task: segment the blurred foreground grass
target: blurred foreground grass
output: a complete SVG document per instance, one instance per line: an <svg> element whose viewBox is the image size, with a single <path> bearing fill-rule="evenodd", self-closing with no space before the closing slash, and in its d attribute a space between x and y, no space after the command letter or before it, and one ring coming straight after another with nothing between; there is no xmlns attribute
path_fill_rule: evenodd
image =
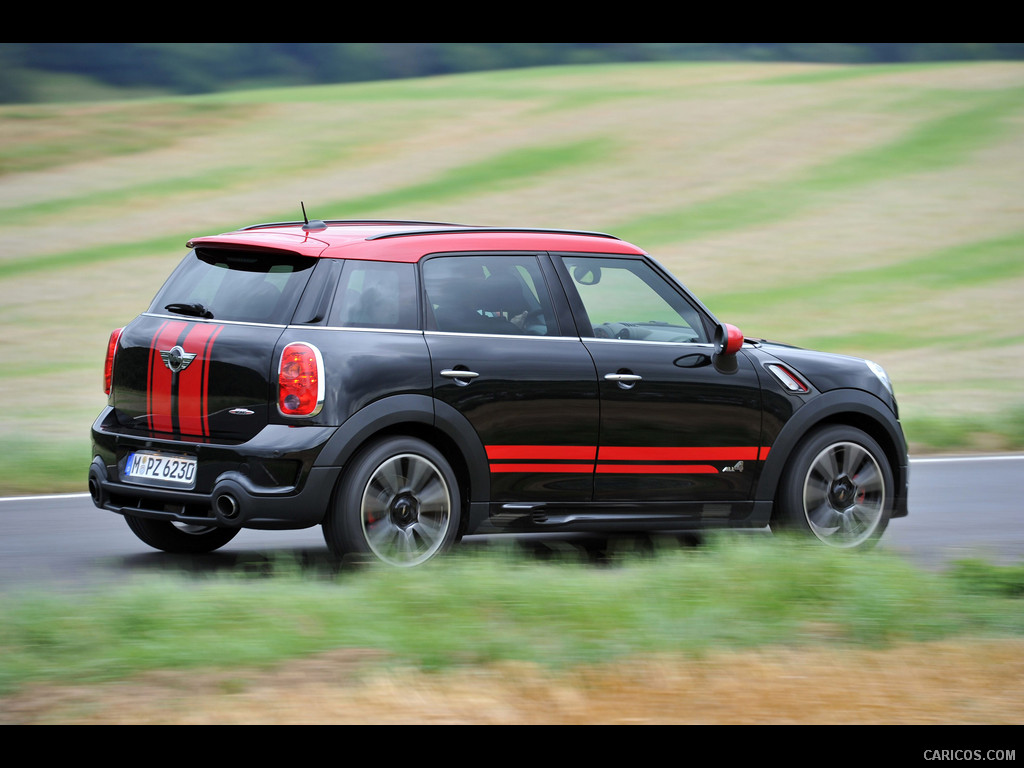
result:
<svg viewBox="0 0 1024 768"><path fill-rule="evenodd" d="M654 654L698 655L730 649L835 645L879 648L898 643L984 637L1020 637L1024 632L1024 567L993 566L982 562L965 562L944 573L924 572L887 553L840 554L790 539L719 535L695 550L660 544L650 553L622 551L604 565L587 564L566 555L542 563L510 548L452 555L412 571L366 567L343 568L339 573L309 572L286 560L265 571L228 576L147 578L89 593L35 593L0 596L0 693L8 694L31 682L84 683L127 678L139 672L164 669L187 675L189 669L259 666L334 649L370 651L371 663L431 670L521 661L556 669Z"/></svg>

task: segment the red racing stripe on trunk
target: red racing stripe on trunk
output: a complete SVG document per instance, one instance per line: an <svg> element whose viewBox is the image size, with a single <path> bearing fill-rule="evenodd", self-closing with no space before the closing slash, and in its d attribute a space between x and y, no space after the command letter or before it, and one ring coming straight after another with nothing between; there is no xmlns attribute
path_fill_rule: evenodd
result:
<svg viewBox="0 0 1024 768"><path fill-rule="evenodd" d="M198 324L191 329L181 345L185 352L196 354L189 366L178 374L178 418L179 428L182 434L209 436L208 411L208 395L209 369L213 342L223 327L204 324Z"/></svg>
<svg viewBox="0 0 1024 768"><path fill-rule="evenodd" d="M204 353L205 361L203 369L202 398L202 408L204 423L204 436L209 436L210 432L209 423L209 390L212 356L212 351L214 342L222 330L224 326L217 326L216 330L211 334L206 343Z"/></svg>
<svg viewBox="0 0 1024 768"><path fill-rule="evenodd" d="M173 430L172 398L173 374L163 361L160 351L168 351L176 345L178 338L186 326L186 322L166 321L158 328L151 342L149 365L149 379L147 385L148 424L151 430L169 432Z"/></svg>

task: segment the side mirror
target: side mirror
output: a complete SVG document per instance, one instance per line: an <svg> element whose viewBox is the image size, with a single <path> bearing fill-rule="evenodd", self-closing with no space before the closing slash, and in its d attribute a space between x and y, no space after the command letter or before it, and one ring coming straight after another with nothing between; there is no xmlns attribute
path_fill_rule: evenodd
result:
<svg viewBox="0 0 1024 768"><path fill-rule="evenodd" d="M742 347L745 338L739 328L730 324L725 323L721 323L715 328L714 344L715 356L724 355L728 356L735 355Z"/></svg>
<svg viewBox="0 0 1024 768"><path fill-rule="evenodd" d="M714 354L712 359L716 370L723 374L734 374L738 369L736 354L742 347L744 338L742 332L735 326L723 323L716 326L714 340Z"/></svg>
<svg viewBox="0 0 1024 768"><path fill-rule="evenodd" d="M572 271L572 275L575 281L582 285L594 285L600 282L602 273L600 266L592 266L576 265Z"/></svg>

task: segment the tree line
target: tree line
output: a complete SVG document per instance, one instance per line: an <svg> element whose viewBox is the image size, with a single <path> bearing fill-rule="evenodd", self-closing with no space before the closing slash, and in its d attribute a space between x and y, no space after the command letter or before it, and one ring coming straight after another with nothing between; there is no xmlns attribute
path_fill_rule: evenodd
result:
<svg viewBox="0 0 1024 768"><path fill-rule="evenodd" d="M157 89L172 93L199 93L259 85L288 85L367 81L533 66L648 61L714 60L801 61L843 63L885 63L977 59L1024 59L1023 43L0 43L0 102L30 101L34 98L32 82L41 73L74 73L113 87Z"/></svg>

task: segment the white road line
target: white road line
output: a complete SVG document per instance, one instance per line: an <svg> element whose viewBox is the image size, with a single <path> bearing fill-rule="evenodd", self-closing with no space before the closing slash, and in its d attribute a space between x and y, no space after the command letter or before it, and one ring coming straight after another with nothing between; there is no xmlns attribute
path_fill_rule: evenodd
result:
<svg viewBox="0 0 1024 768"><path fill-rule="evenodd" d="M8 497L0 497L0 502L9 501L24 501L49 500L79 498L85 498L89 497L89 493L69 493L67 494L33 495L28 496Z"/></svg>
<svg viewBox="0 0 1024 768"><path fill-rule="evenodd" d="M913 458L910 460L911 464L925 463L974 462L1024 460L1024 454L1016 454L1014 455L991 455L969 456L946 456Z"/></svg>

